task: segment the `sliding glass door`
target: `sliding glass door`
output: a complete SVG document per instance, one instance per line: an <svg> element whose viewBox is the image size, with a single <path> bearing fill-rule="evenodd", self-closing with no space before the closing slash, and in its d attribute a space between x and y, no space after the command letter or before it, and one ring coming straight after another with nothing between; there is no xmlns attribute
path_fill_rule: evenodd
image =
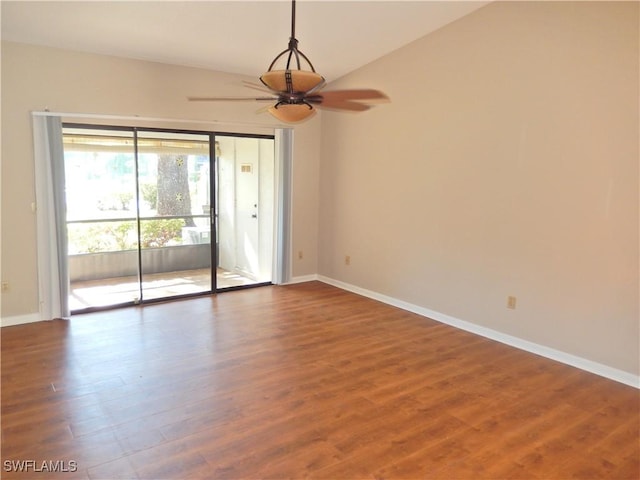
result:
<svg viewBox="0 0 640 480"><path fill-rule="evenodd" d="M165 130L65 125L63 130L66 176L67 230L69 239L70 309L76 311L207 293L233 288L270 283L272 278L274 222L274 138Z"/></svg>

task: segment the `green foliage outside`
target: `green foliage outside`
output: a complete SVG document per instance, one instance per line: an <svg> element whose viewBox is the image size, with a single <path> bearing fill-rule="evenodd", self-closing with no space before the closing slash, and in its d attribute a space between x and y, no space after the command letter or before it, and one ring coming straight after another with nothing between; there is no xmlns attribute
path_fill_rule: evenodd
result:
<svg viewBox="0 0 640 480"><path fill-rule="evenodd" d="M143 248L152 248L163 247L169 244L173 240L181 241L181 230L185 223L184 219L167 219L163 220L155 220L143 221L141 224L141 242Z"/></svg>
<svg viewBox="0 0 640 480"><path fill-rule="evenodd" d="M120 249L118 245L118 239L112 233L112 229L117 226L114 222L113 224L74 224L68 225L68 241L70 254L91 253L114 251ZM127 224L133 222L122 222L116 227L128 229Z"/></svg>
<svg viewBox="0 0 640 480"><path fill-rule="evenodd" d="M143 198L147 203L150 209L155 210L157 209L158 191L157 184L151 183L140 183L140 191Z"/></svg>
<svg viewBox="0 0 640 480"><path fill-rule="evenodd" d="M114 242L117 250L126 250L131 248L129 245L129 239L134 226L134 222L117 222L115 223L105 225L105 236Z"/></svg>
<svg viewBox="0 0 640 480"><path fill-rule="evenodd" d="M136 221L123 221L121 222L81 223L68 225L68 241L70 254L98 253L114 251L131 250L138 248L136 230ZM181 234L182 228L185 224L184 219L160 219L156 220L145 220L141 222L141 248L155 248L178 244L182 242Z"/></svg>

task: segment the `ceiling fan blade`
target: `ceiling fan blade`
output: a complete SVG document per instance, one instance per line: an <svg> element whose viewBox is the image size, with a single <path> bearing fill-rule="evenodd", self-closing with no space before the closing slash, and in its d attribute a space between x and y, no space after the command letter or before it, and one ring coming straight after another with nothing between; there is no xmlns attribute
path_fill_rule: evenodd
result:
<svg viewBox="0 0 640 480"><path fill-rule="evenodd" d="M380 91L372 89L351 89L349 90L341 90L325 91L316 95L323 98L323 102L335 100L338 101L365 100L389 100L386 94Z"/></svg>
<svg viewBox="0 0 640 480"><path fill-rule="evenodd" d="M249 101L275 101L279 98L275 97L188 97L188 101Z"/></svg>
<svg viewBox="0 0 640 480"><path fill-rule="evenodd" d="M242 81L243 85L247 88L248 88L262 92L267 94L271 94L272 92L267 88L263 85L247 81Z"/></svg>
<svg viewBox="0 0 640 480"><path fill-rule="evenodd" d="M259 114L260 114L268 112L269 109L272 108L272 105L266 105L261 107L254 113Z"/></svg>
<svg viewBox="0 0 640 480"><path fill-rule="evenodd" d="M306 92L306 95L312 95L316 94L316 92L320 91L326 85L326 81L323 77L321 81L318 85L317 85Z"/></svg>
<svg viewBox="0 0 640 480"><path fill-rule="evenodd" d="M307 99L308 102L312 104L316 107L322 109L342 110L347 111L353 111L357 112L361 111L365 111L371 108L371 106L362 103L345 100L323 100L315 101L312 99Z"/></svg>

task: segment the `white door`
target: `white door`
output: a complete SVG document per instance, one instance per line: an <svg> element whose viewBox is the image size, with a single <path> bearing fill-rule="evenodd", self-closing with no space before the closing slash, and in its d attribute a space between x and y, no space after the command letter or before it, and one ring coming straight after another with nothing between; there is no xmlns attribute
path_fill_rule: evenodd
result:
<svg viewBox="0 0 640 480"><path fill-rule="evenodd" d="M251 138L236 138L236 170L235 174L236 182L236 267L239 272L252 279L257 279L259 275L259 220L258 216L260 208L259 203L259 139Z"/></svg>

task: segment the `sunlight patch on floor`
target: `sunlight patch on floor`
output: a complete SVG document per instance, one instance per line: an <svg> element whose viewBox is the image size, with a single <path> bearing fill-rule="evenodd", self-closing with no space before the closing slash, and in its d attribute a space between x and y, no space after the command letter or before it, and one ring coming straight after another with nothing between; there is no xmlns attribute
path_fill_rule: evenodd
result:
<svg viewBox="0 0 640 480"><path fill-rule="evenodd" d="M69 301L71 311L94 307L101 307L139 301L140 294L136 275L98 280L71 282ZM211 290L210 270L206 269L201 269L144 275L142 284L145 299L156 299L188 294L206 292ZM217 274L217 285L219 289L254 284L255 281L234 272L218 269Z"/></svg>

